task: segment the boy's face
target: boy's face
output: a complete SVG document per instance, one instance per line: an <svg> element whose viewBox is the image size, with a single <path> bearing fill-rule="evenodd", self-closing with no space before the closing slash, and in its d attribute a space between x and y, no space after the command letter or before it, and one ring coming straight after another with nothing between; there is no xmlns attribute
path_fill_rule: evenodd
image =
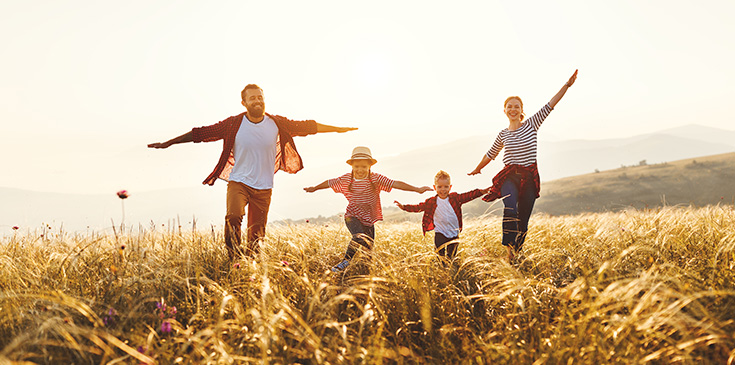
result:
<svg viewBox="0 0 735 365"><path fill-rule="evenodd" d="M440 180L436 180L434 185L434 189L439 197L439 198L446 199L449 194L451 191L451 185L449 179L438 179Z"/></svg>
<svg viewBox="0 0 735 365"><path fill-rule="evenodd" d="M351 164L354 178L358 179L362 179L367 178L370 171L370 162L366 160L354 160Z"/></svg>

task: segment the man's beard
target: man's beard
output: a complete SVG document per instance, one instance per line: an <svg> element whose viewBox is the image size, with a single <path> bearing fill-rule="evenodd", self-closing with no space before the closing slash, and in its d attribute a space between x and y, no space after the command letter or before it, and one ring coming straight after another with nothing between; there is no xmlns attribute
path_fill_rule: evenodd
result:
<svg viewBox="0 0 735 365"><path fill-rule="evenodd" d="M264 103L260 103L258 104L253 104L246 107L248 114L249 117L256 118L260 118L264 116ZM258 109L257 106L261 106Z"/></svg>

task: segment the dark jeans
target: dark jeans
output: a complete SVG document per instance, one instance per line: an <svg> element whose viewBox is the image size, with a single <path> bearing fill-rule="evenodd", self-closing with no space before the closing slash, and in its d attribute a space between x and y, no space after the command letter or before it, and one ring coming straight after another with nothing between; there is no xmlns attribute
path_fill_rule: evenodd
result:
<svg viewBox="0 0 735 365"><path fill-rule="evenodd" d="M344 257L345 260L351 260L356 253L359 246L358 245L362 246L371 251L375 236L375 231L374 226L370 225L370 226L362 224L357 218L345 216L345 222L348 229L352 235L351 239Z"/></svg>
<svg viewBox="0 0 735 365"><path fill-rule="evenodd" d="M440 256L452 260L456 255L456 251L458 244L457 237L449 238L440 233L435 232L435 237L434 239L437 252ZM451 241L451 243L447 243Z"/></svg>
<svg viewBox="0 0 735 365"><path fill-rule="evenodd" d="M501 193L505 207L503 221L503 231L502 244L505 246L510 246L519 252L524 242L528 229L528 223L536 198L535 188L532 182L527 183L524 191L520 191L520 175L508 176L501 189Z"/></svg>

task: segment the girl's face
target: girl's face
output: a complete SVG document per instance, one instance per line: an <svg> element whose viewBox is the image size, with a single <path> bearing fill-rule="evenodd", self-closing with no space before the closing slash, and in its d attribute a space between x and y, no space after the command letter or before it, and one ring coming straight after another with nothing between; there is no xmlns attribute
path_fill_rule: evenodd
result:
<svg viewBox="0 0 735 365"><path fill-rule="evenodd" d="M371 165L369 161L365 160L355 160L351 162L353 177L357 179L363 179L368 177L370 170Z"/></svg>
<svg viewBox="0 0 735 365"><path fill-rule="evenodd" d="M512 99L507 102L504 110L509 120L520 120L523 110L521 102L517 99Z"/></svg>

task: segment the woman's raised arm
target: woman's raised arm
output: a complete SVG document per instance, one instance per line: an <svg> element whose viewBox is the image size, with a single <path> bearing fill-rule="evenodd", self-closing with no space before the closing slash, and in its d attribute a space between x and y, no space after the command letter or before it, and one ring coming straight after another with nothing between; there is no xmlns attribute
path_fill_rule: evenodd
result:
<svg viewBox="0 0 735 365"><path fill-rule="evenodd" d="M568 88L572 86L573 85L575 81L577 76L578 70L576 70L573 74L565 84L560 90L549 102L550 107L553 109L558 102L559 102L566 92Z"/></svg>

